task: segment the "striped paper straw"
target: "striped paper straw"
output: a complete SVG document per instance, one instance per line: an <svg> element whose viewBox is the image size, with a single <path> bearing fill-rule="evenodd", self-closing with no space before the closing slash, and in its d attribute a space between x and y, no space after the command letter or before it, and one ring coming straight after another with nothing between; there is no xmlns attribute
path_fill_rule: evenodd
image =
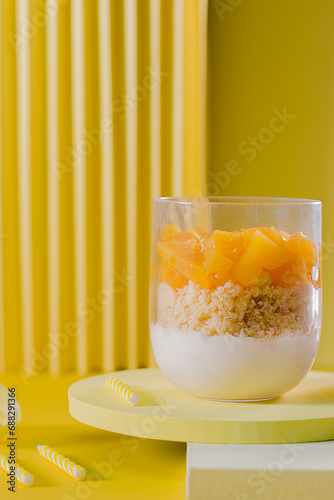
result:
<svg viewBox="0 0 334 500"><path fill-rule="evenodd" d="M107 385L111 388L120 396L127 402L131 405L134 406L138 405L140 402L140 396L138 395L131 389L121 381L117 378L113 376L108 376L106 381Z"/></svg>
<svg viewBox="0 0 334 500"><path fill-rule="evenodd" d="M15 463L15 465L11 463L9 463L9 458L4 455L0 455L0 462L1 468L5 471L9 473L12 472L10 468L14 465L15 469L15 473L17 480L21 483L26 486L31 486L34 482L34 478L32 474L27 471L22 467Z"/></svg>
<svg viewBox="0 0 334 500"><path fill-rule="evenodd" d="M77 480L84 480L86 476L86 470L72 461L68 458L52 449L46 445L38 445L37 447L39 454L47 460L67 473Z"/></svg>

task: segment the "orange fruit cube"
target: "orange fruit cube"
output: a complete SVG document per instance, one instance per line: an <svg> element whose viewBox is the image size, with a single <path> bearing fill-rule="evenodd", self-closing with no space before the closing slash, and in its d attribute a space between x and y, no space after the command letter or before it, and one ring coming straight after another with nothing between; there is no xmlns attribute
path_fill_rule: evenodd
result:
<svg viewBox="0 0 334 500"><path fill-rule="evenodd" d="M245 252L238 260L235 264L232 269L232 273L236 280L241 284L246 287L260 275L263 270L261 265Z"/></svg>
<svg viewBox="0 0 334 500"><path fill-rule="evenodd" d="M180 234L182 232L181 231L178 225L174 224L166 224L168 225L163 225L161 228L159 241L170 241L176 234Z"/></svg>
<svg viewBox="0 0 334 500"><path fill-rule="evenodd" d="M194 238L194 236L186 232L182 232L179 227L180 226L174 225L164 225L161 229L159 240L161 242L170 242L177 241L184 242L190 239L191 237Z"/></svg>
<svg viewBox="0 0 334 500"><path fill-rule="evenodd" d="M205 289L211 288L211 284L208 273L206 271L203 266L201 258L195 255L189 255L186 254L178 256L175 266L176 269L183 274L183 275L194 283L200 286L200 288Z"/></svg>
<svg viewBox="0 0 334 500"><path fill-rule="evenodd" d="M235 260L243 249L243 238L241 234L233 233L219 230L215 230L212 234L210 238L204 248L203 252L205 257L206 257L212 249L219 253L233 260Z"/></svg>
<svg viewBox="0 0 334 500"><path fill-rule="evenodd" d="M289 250L293 256L293 269L296 276L296 281L307 281L308 272L304 256L300 242L297 237L296 239L294 234L289 242Z"/></svg>
<svg viewBox="0 0 334 500"><path fill-rule="evenodd" d="M180 289L187 285L189 280L183 275L179 272L180 271L175 270L175 274L173 274L170 278L168 283L172 288L176 289Z"/></svg>
<svg viewBox="0 0 334 500"><path fill-rule="evenodd" d="M247 249L250 242L256 231L259 231L265 235L279 245L286 249L287 249L287 243L290 237L289 234L282 231L277 230L274 226L270 227L265 227L251 228L245 229L240 232L235 233L243 235L244 241L245 249Z"/></svg>
<svg viewBox="0 0 334 500"><path fill-rule="evenodd" d="M249 244L247 251L247 256L251 257L251 258L265 269L271 270L284 264L292 259L292 257L290 253L269 238L260 231L256 230Z"/></svg>
<svg viewBox="0 0 334 500"><path fill-rule="evenodd" d="M190 236L191 237L195 237L196 240L198 244L200 252L203 248L204 248L210 237L209 233L199 228L190 227L187 232Z"/></svg>
<svg viewBox="0 0 334 500"><path fill-rule="evenodd" d="M259 228L259 230L278 245L282 247L287 250L288 250L288 243L291 237L291 235L282 231L277 230L276 228L272 226L273 227L267 228Z"/></svg>
<svg viewBox="0 0 334 500"><path fill-rule="evenodd" d="M162 261L167 267L174 268L176 260L178 255L182 255L184 254L191 255L195 252L197 247L197 243L195 239L189 239L185 242L181 241L165 242L158 242L157 247L159 256L160 256Z"/></svg>
<svg viewBox="0 0 334 500"><path fill-rule="evenodd" d="M175 269L167 269L161 265L159 267L159 283L163 282L175 289L179 289L182 288L188 284L188 280L178 271Z"/></svg>
<svg viewBox="0 0 334 500"><path fill-rule="evenodd" d="M220 274L210 274L210 280L213 287L224 286L227 282L231 281L235 283L237 282L231 271L226 272L228 273Z"/></svg>
<svg viewBox="0 0 334 500"><path fill-rule="evenodd" d="M158 281L159 283L166 282L168 281L170 277L173 272L173 270L172 268L168 268L162 264L160 264L158 268Z"/></svg>
<svg viewBox="0 0 334 500"><path fill-rule="evenodd" d="M292 236L292 240L295 240L299 242L299 247L305 263L307 269L310 273L312 269L316 264L318 257L318 253L315 244L313 243L305 236L300 231Z"/></svg>
<svg viewBox="0 0 334 500"><path fill-rule="evenodd" d="M249 228L247 229L243 229L240 231L236 231L235 234L238 234L242 236L243 240L243 246L244 250L246 250L256 230L256 228Z"/></svg>
<svg viewBox="0 0 334 500"><path fill-rule="evenodd" d="M203 266L201 257L196 253L194 245L198 246L196 240L186 242L158 242L158 254L160 254L162 266L165 267L167 273L172 271L174 269L178 271L189 280L197 284L202 288L210 288L211 285L209 277ZM167 282L168 278L163 280Z"/></svg>
<svg viewBox="0 0 334 500"><path fill-rule="evenodd" d="M204 268L208 271L217 274L224 274L230 270L234 262L233 260L219 253L212 249L207 255L203 263Z"/></svg>
<svg viewBox="0 0 334 500"><path fill-rule="evenodd" d="M273 285L276 286L288 287L293 285L300 280L298 273L298 268L293 260L285 264L269 271L272 281Z"/></svg>

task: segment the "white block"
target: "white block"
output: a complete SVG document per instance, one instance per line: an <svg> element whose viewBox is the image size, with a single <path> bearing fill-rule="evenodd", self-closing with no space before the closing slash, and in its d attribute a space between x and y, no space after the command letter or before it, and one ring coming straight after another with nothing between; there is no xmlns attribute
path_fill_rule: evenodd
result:
<svg viewBox="0 0 334 500"><path fill-rule="evenodd" d="M327 442L274 444L260 445L243 445L203 444L189 443L187 449L187 500L334 500L334 441Z"/></svg>

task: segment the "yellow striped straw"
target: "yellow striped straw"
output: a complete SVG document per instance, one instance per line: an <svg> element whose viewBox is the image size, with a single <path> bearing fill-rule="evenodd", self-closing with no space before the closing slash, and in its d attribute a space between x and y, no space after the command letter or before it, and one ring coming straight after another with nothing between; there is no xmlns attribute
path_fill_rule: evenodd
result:
<svg viewBox="0 0 334 500"><path fill-rule="evenodd" d="M68 458L52 449L46 445L38 445L37 447L39 454L47 460L67 473L77 480L84 480L86 477L86 470L72 461Z"/></svg>
<svg viewBox="0 0 334 500"><path fill-rule="evenodd" d="M140 402L140 396L138 395L121 381L117 378L113 376L108 376L106 381L107 385L111 388L120 396L127 402L131 405L134 406L138 405Z"/></svg>
<svg viewBox="0 0 334 500"><path fill-rule="evenodd" d="M17 480L21 483L26 486L30 486L34 484L34 479L33 475L17 464L15 464L15 473ZM9 464L9 458L4 455L0 455L0 462L1 468L5 471L9 473L11 472L10 468L13 464Z"/></svg>

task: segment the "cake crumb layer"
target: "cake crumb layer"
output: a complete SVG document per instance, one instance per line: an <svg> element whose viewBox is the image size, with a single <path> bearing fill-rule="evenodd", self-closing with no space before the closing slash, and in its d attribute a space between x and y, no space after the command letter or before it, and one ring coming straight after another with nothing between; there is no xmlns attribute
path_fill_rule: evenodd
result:
<svg viewBox="0 0 334 500"><path fill-rule="evenodd" d="M262 273L260 277L249 286L245 288L230 281L223 286L208 290L202 289L197 285L190 281L183 288L176 290L165 283L159 283L158 288L157 319L159 324L164 327L174 328L183 331L199 331L206 336L221 335L230 335L242 337L267 338L290 335L304 335L312 332L316 321L313 317L313 302L318 300L313 294L321 293L310 284L303 282L290 287L273 286L270 276L266 273Z"/></svg>

